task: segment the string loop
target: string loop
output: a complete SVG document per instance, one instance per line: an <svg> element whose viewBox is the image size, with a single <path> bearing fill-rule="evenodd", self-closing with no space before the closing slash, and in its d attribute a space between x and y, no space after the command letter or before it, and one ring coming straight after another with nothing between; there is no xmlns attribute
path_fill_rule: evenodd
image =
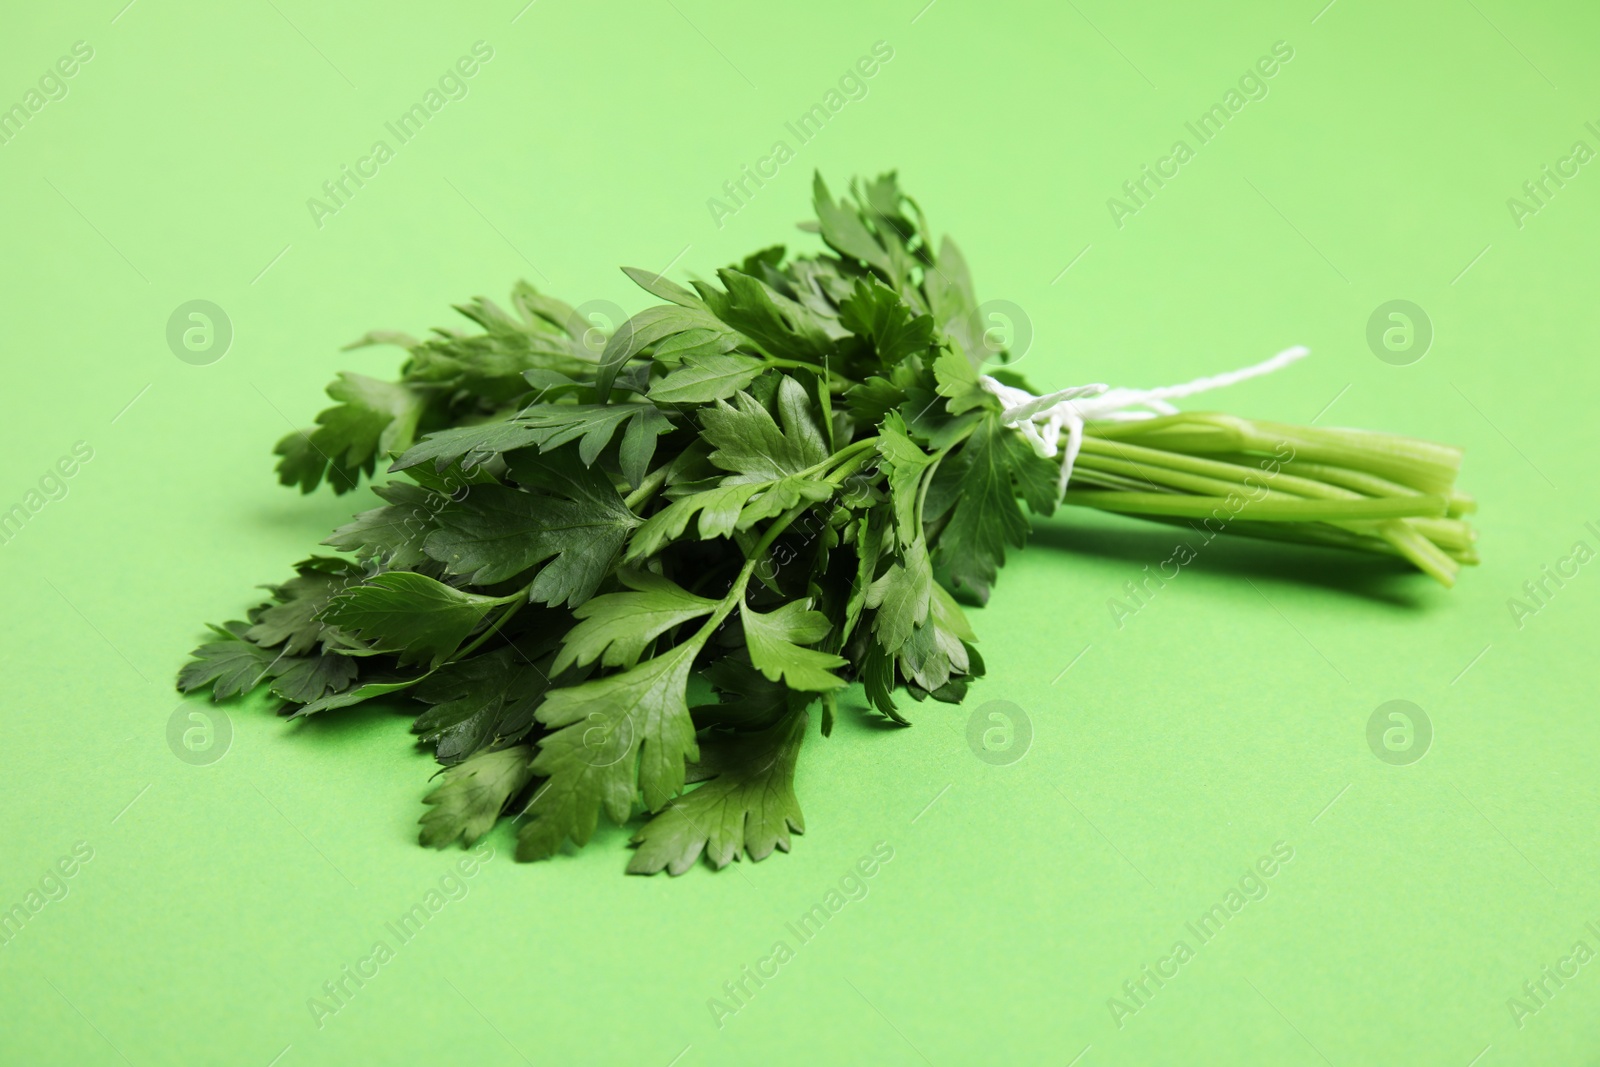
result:
<svg viewBox="0 0 1600 1067"><path fill-rule="evenodd" d="M985 374L979 377L980 384L1003 403L1002 423L1017 430L1041 458L1061 458L1057 496L1064 494L1083 441L1084 423L1091 421L1132 421L1174 414L1178 411L1169 401L1232 385L1248 379L1275 372L1310 354L1305 346L1293 346L1258 364L1169 386L1146 389L1112 388L1102 383L1076 386L1039 396L1019 388L1008 386ZM1067 439L1063 449L1061 439L1064 431Z"/></svg>

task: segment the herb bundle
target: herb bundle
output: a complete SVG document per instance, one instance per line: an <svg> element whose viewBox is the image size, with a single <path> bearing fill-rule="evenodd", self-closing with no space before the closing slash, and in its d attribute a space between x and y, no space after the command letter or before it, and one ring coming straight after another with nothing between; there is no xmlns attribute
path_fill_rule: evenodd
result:
<svg viewBox="0 0 1600 1067"><path fill-rule="evenodd" d="M589 840L602 813L621 825L644 811L628 871L682 873L704 855L714 867L784 849L804 826L793 777L813 707L827 735L842 705L908 724L906 699L960 702L984 667L960 602L985 602L1008 548L1025 544L1029 512L1049 516L1061 502L1219 531L1395 555L1448 585L1475 554L1454 448L1381 433L1282 425L1205 412L1087 422L1065 487L1059 462L1030 427L1040 413L1010 402L1029 384L1004 368L956 245L933 239L920 209L889 175L854 184L841 201L816 179L813 224L828 251L795 256L771 246L689 288L637 269L625 273L661 303L643 310L603 340L574 308L519 283L507 311L482 298L458 308L479 330L439 330L425 340L375 331L354 344L399 344L409 353L396 382L345 372L327 390L336 404L276 447L283 484L350 492L382 462L393 477L371 488L382 501L325 540L343 555L312 555L243 620L217 627L178 676L184 692L209 688L217 701L264 687L298 719L393 695L424 705L412 728L445 768L420 822L424 845L471 844L508 812L519 812L518 859L538 860Z"/></svg>

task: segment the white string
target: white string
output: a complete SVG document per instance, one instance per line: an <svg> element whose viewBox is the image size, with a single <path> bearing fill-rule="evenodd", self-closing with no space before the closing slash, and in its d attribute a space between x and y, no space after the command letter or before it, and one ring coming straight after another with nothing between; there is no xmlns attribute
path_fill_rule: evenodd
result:
<svg viewBox="0 0 1600 1067"><path fill-rule="evenodd" d="M1061 457L1058 494L1064 494L1082 444L1084 425L1088 420L1133 421L1178 413L1169 400L1179 399L1275 372L1309 354L1309 348L1295 345L1258 364L1180 384L1149 389L1111 388L1102 383L1072 387L1036 397L1026 390L1008 386L985 374L979 377L980 384L999 399L1003 406L1002 423L1016 429L1041 458ZM1060 442L1063 430L1068 435L1064 450Z"/></svg>

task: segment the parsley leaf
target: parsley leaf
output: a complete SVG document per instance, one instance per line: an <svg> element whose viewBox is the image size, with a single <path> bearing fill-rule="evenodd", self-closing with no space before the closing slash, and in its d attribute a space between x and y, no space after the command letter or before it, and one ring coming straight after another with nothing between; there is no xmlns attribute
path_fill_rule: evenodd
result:
<svg viewBox="0 0 1600 1067"><path fill-rule="evenodd" d="M746 392L737 393L734 406L721 401L701 414L704 438L716 448L710 455L711 462L735 476L724 484L774 481L812 468L827 459L830 453L802 386L793 377L783 376L777 392L780 427L764 406Z"/></svg>
<svg viewBox="0 0 1600 1067"><path fill-rule="evenodd" d="M781 678L790 689L801 691L824 691L841 688L846 684L843 679L829 672L849 663L840 656L800 646L814 644L827 636L832 627L826 615L810 609L810 600L791 601L772 613L758 613L746 604L741 611L741 618L751 661L769 680L777 681Z"/></svg>
<svg viewBox="0 0 1600 1067"><path fill-rule="evenodd" d="M342 402L317 416L318 428L286 437L279 445L279 453L285 457L278 468L282 484L299 485L303 492L310 492L324 478L340 494L354 488L359 474L372 474L376 457L407 448L411 442L424 406L422 397L405 384L386 382L346 371L326 391L331 398Z"/></svg>
<svg viewBox="0 0 1600 1067"><path fill-rule="evenodd" d="M525 786L532 776L529 767L530 748L518 745L503 749L483 752L444 770L444 781L423 799L431 808L421 818L420 843L440 850L458 842L469 847L492 827L511 798Z"/></svg>
<svg viewBox="0 0 1600 1067"><path fill-rule="evenodd" d="M755 377L768 368L761 359L732 353L713 353L688 356L680 366L652 385L648 395L651 400L663 403L692 403L723 400L748 387Z"/></svg>
<svg viewBox="0 0 1600 1067"><path fill-rule="evenodd" d="M263 647L282 645L282 655L300 656L321 640L325 647L345 643L335 629L317 618L333 596L342 591L363 572L360 567L343 559L315 556L296 565L297 577L272 589L275 603L264 606L252 614L253 625L244 634L247 639Z"/></svg>
<svg viewBox="0 0 1600 1067"><path fill-rule="evenodd" d="M942 466L937 476L956 491L953 507L939 539L938 559L956 583L986 601L1000 566L1004 563L1006 546L1023 547L1030 527L1017 501L1013 485L1014 467L1033 454L1026 444L1000 425L997 414L982 420L960 450Z"/></svg>
<svg viewBox="0 0 1600 1067"><path fill-rule="evenodd" d="M892 367L909 356L926 352L935 341L935 328L931 315L914 313L893 290L881 283L858 279L850 297L840 303L839 314L840 322L854 334L870 342L879 367Z"/></svg>
<svg viewBox="0 0 1600 1067"><path fill-rule="evenodd" d="M273 694L293 703L306 704L343 691L357 675L357 665L351 657L335 654L323 654L314 656L284 656L275 661L272 668L273 678L270 687Z"/></svg>
<svg viewBox="0 0 1600 1067"><path fill-rule="evenodd" d="M372 488L387 504L358 514L349 523L336 529L323 543L335 548L356 553L359 557L375 559L391 569L412 569L428 559L422 548L425 538L434 527L436 516L450 498L446 495L422 486L399 481Z"/></svg>
<svg viewBox="0 0 1600 1067"><path fill-rule="evenodd" d="M430 463L435 471L442 472L456 464L466 468L479 467L506 452L536 444L548 435L544 429L518 421L500 420L478 424L456 427L431 433L420 443L406 450L390 468L390 472L398 472Z"/></svg>
<svg viewBox="0 0 1600 1067"><path fill-rule="evenodd" d="M687 872L703 854L712 867L720 870L738 857L742 848L754 862L764 859L775 850L789 851L792 833L804 833L804 820L794 789L795 767L809 717L802 711L767 729L744 734L714 735L702 745L702 766L716 777L673 801L635 834L631 842L638 848L628 865L628 873L653 874L665 869L674 876Z"/></svg>
<svg viewBox="0 0 1600 1067"><path fill-rule="evenodd" d="M516 648L508 645L494 651L453 662L436 671L416 687L414 696L433 706L417 718L412 728L422 742L434 745L437 758L448 765L486 747L493 747L523 738L533 726L535 709L550 684L550 660L532 661Z"/></svg>
<svg viewBox="0 0 1600 1067"><path fill-rule="evenodd" d="M382 573L335 596L319 618L347 630L381 650L396 653L400 663L428 662L435 666L447 660L493 608L517 600L520 596L490 597L463 592L419 573L399 571Z"/></svg>
<svg viewBox="0 0 1600 1067"><path fill-rule="evenodd" d="M713 613L719 602L689 593L671 581L643 571L624 571L618 578L633 591L607 594L584 603L573 612L579 622L568 631L552 668L558 672L575 664L583 667L599 658L605 667L634 666L648 645L670 629Z"/></svg>
<svg viewBox="0 0 1600 1067"><path fill-rule="evenodd" d="M705 640L701 636L617 674L548 692L537 718L551 730L541 741L531 769L544 780L527 809L528 820L519 832L518 858L547 859L568 839L581 847L593 833L602 806L613 822L623 823L632 812L636 791L642 790L647 807L657 810L683 789L686 762L699 755L686 697L690 669Z"/></svg>
<svg viewBox="0 0 1600 1067"><path fill-rule="evenodd" d="M213 700L221 701L248 691L270 676L271 667L279 655L245 638L249 626L242 622L229 622L222 628L212 627L219 639L204 643L190 654L194 658L179 671L178 686L185 693L211 686Z"/></svg>

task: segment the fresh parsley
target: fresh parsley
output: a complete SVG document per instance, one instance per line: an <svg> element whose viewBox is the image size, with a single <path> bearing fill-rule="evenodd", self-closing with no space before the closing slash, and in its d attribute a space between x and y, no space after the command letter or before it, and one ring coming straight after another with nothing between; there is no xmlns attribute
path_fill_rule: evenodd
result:
<svg viewBox="0 0 1600 1067"><path fill-rule="evenodd" d="M966 263L948 237L936 244L920 210L888 173L836 200L819 176L814 188L819 253L766 248L688 288L638 269L625 273L656 299L592 352L574 308L518 283L506 310L482 298L458 308L480 331L438 330L428 339L375 331L356 343L400 345L408 353L395 382L341 373L316 424L277 443L279 480L309 493L323 483L344 494L385 467L376 507L359 513L324 542L342 555L308 557L244 619L218 627L179 674L179 688L225 699L265 688L295 716L317 715L383 696L417 701L414 731L445 768L421 819L423 845L472 844L508 813L518 813L518 858L535 861L589 841L602 815L619 824L641 816L630 872L681 874L703 857L714 867L787 849L804 826L794 777L813 708L826 736L843 708L908 724L904 699L960 702L984 668L961 602L984 603L1010 550L1026 544L1030 519L1066 503L1244 534L1398 555L1447 584L1475 557L1467 497L1455 489L1458 450L1386 434L1278 425L1204 413L1089 425L1064 498L1057 492L1057 462L1037 456L978 376L1027 387L993 361Z"/></svg>

